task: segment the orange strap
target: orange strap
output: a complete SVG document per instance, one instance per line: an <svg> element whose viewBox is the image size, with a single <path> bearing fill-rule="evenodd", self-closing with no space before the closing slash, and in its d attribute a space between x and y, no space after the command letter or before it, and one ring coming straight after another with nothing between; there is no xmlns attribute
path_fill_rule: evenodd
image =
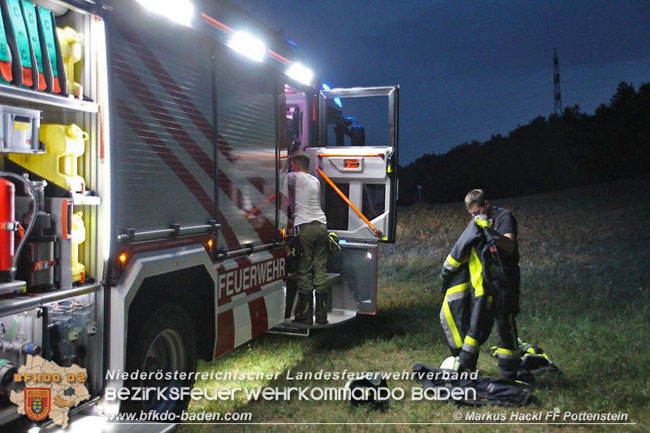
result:
<svg viewBox="0 0 650 433"><path fill-rule="evenodd" d="M349 199L334 183L320 168L316 168L317 172L334 190L346 203L365 223L372 231L376 236L382 236L382 232L374 227L374 226L368 219Z"/></svg>

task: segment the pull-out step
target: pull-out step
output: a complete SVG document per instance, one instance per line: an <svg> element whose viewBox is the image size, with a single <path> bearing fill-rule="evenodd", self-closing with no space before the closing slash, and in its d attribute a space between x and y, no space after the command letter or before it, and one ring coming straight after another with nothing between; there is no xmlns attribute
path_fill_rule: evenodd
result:
<svg viewBox="0 0 650 433"><path fill-rule="evenodd" d="M288 335L304 337L308 337L310 334L310 327L304 325L304 327L295 327L293 323L287 323L291 321L286 321L281 324L267 331L267 333Z"/></svg>
<svg viewBox="0 0 650 433"><path fill-rule="evenodd" d="M338 284L341 280L341 274L337 273L328 273L327 275L327 279L328 287L330 287L334 285L334 284Z"/></svg>
<svg viewBox="0 0 650 433"><path fill-rule="evenodd" d="M357 312L352 310L344 310L334 309L328 313L328 324L317 324L314 318L314 322L312 325L308 325L296 322L293 322L295 315L287 319L281 324L268 331L268 332L273 333L300 336L309 336L309 331L312 329L322 329L329 328L341 325L356 317Z"/></svg>
<svg viewBox="0 0 650 433"><path fill-rule="evenodd" d="M357 316L357 312L353 310L333 309L328 314L328 324L318 324L314 321L313 325L306 325L301 323L293 322L294 316L286 320L283 324L283 326L292 326L296 328L321 329L328 328L341 325Z"/></svg>
<svg viewBox="0 0 650 433"><path fill-rule="evenodd" d="M282 334L300 336L309 336L310 329L323 329L338 326L356 317L358 311L350 309L332 308L328 313L328 323L323 325L318 324L314 321L312 325L308 325L300 323L293 322L295 315L286 318L284 322L268 331L268 332ZM328 273L328 287L331 289L335 285L341 283L341 275L337 273ZM292 312L294 310L297 302L297 296L292 296L293 302L290 303Z"/></svg>

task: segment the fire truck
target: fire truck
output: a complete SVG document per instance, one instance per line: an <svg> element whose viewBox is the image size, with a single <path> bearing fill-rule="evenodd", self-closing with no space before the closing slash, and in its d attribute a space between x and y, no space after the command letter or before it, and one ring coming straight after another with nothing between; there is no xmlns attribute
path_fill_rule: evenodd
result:
<svg viewBox="0 0 650 433"><path fill-rule="evenodd" d="M0 426L20 417L6 395L17 386L11 378L29 355L39 355L62 366L76 364L87 369L91 399L70 410L71 415L100 400L107 387L142 386L140 382L107 381L106 371L195 371L197 359L211 360L268 331L307 335L312 328L337 326L361 314L376 314L379 243L395 241L397 178L399 86L330 89L313 78L310 70L300 63L296 49L283 36L229 1L185 0L0 0L0 135ZM281 193L291 152L304 150L311 158L311 172L322 181L322 204L330 229L340 236L341 252L328 263L329 324L297 327L291 322L297 294L287 267L287 207ZM179 411L188 402L126 402L109 410ZM373 135L346 112L365 103L379 114L371 122L379 132Z"/></svg>

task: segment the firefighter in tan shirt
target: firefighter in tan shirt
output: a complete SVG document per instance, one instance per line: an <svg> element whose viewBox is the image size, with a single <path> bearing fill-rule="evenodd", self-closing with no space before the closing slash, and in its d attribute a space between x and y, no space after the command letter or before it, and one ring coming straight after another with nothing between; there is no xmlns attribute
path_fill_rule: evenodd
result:
<svg viewBox="0 0 650 433"><path fill-rule="evenodd" d="M294 321L299 323L313 325L313 290L315 290L316 305L315 314L317 324L327 324L327 261L329 244L326 217L320 205L320 183L318 179L308 173L310 159L308 155L303 152L296 152L291 156L289 161L291 172L287 174L288 196L290 213L293 217L293 229L303 248L303 254L299 261L296 277L299 299Z"/></svg>

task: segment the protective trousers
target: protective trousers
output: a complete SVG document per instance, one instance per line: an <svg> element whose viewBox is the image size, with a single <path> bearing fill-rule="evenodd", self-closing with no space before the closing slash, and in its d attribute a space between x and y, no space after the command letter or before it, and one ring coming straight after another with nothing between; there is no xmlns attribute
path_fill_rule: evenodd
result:
<svg viewBox="0 0 650 433"><path fill-rule="evenodd" d="M447 258L458 265L445 294L440 314L440 320L453 356L458 356L461 368L468 370L475 370L478 359L480 346L486 341L490 334L492 326L496 322L498 337L497 352L499 369L503 378L514 379L520 364L515 317L519 310L518 300L519 272L518 268L503 273L505 278L492 278L497 272L487 258L488 254L478 252L480 248L470 248L468 255L459 261Z"/></svg>
<svg viewBox="0 0 650 433"><path fill-rule="evenodd" d="M298 237L303 249L303 254L299 261L298 268L295 275L298 291L311 293L314 288L318 292L325 292L327 289L327 263L329 239L326 225L319 222L315 221L303 224L297 227Z"/></svg>
<svg viewBox="0 0 650 433"><path fill-rule="evenodd" d="M497 331L497 348L496 352L500 373L504 378L515 379L521 362L520 349L518 346L518 336L515 318L519 311L519 281L520 277L519 268L512 269L504 269L505 282L496 295L495 319Z"/></svg>
<svg viewBox="0 0 650 433"><path fill-rule="evenodd" d="M453 356L459 356L459 365L468 370L475 370L480 347L488 339L494 319L493 312L493 296L485 293L483 283L474 285L469 277L470 273L467 265L462 265L452 280L450 285L445 294L440 314L440 320Z"/></svg>

